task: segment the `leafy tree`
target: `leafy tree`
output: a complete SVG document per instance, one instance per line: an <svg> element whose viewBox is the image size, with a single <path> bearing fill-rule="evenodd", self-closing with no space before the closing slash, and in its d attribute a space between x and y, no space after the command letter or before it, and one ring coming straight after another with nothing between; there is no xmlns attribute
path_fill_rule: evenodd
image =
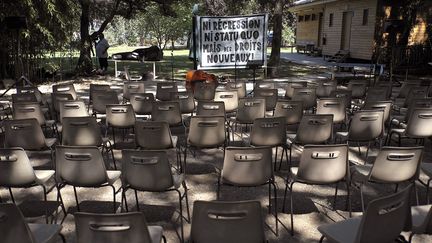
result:
<svg viewBox="0 0 432 243"><path fill-rule="evenodd" d="M172 15L173 13L171 5L175 0L111 0L103 1L79 0L79 4L81 9L80 26L80 55L76 69L77 73L90 74L93 69L91 58L91 51L93 42L105 29L109 23L113 20L115 16L122 16L129 20L139 12L145 11L151 2L159 4L161 11L164 15ZM96 20L100 21L100 25L98 29L91 34L90 33L90 23Z"/></svg>

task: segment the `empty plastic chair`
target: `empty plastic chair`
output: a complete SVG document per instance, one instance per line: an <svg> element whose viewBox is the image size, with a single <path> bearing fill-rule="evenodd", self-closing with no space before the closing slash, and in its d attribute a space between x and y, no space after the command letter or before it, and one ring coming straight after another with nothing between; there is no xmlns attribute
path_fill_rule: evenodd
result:
<svg viewBox="0 0 432 243"><path fill-rule="evenodd" d="M115 145L115 129L120 129L124 131L126 131L134 128L136 119L134 111L132 105L128 104L126 105L107 105L106 108L106 121L108 128L112 128L113 141Z"/></svg>
<svg viewBox="0 0 432 243"><path fill-rule="evenodd" d="M17 94L20 94L31 93L35 95L38 103L41 105L46 105L46 100L44 96L40 90L36 87L31 87L32 86L28 87L17 87Z"/></svg>
<svg viewBox="0 0 432 243"><path fill-rule="evenodd" d="M171 99L171 93L174 92L178 92L177 84L174 82L158 82L157 84L156 95L156 99L160 100L161 101L170 101Z"/></svg>
<svg viewBox="0 0 432 243"><path fill-rule="evenodd" d="M363 186L368 183L395 184L397 188L400 183L407 182L412 183L416 194L418 205L418 197L415 182L419 177L420 169L420 165L422 161L423 153L423 147L383 147L379 152L373 164L355 165L351 167L351 181L360 183L360 191L363 211L364 211Z"/></svg>
<svg viewBox="0 0 432 243"><path fill-rule="evenodd" d="M56 124L54 120L47 120L44 115L42 109L40 105L40 103L18 103L13 105L13 119L19 120L20 119L29 119L33 118L37 119L39 124L45 129L50 129L55 133L57 133L57 128Z"/></svg>
<svg viewBox="0 0 432 243"><path fill-rule="evenodd" d="M89 116L86 106L83 100L76 100L74 101L60 101L59 104L60 115L59 116L59 121L62 123L64 117L84 117Z"/></svg>
<svg viewBox="0 0 432 243"><path fill-rule="evenodd" d="M367 81L363 80L350 80L348 84L348 90L351 90L352 92L352 98L355 99L362 99L366 96L367 86Z"/></svg>
<svg viewBox="0 0 432 243"><path fill-rule="evenodd" d="M409 187L398 193L377 199L370 202L366 211L361 217L357 217L330 224L322 225L318 227L318 231L322 234L320 241L321 242L326 238L332 242L348 243L353 242L368 242L372 243L385 242L393 242L398 239L401 233L407 225L407 220L410 221L409 214L410 207L409 198L411 187L410 185Z"/></svg>
<svg viewBox="0 0 432 243"><path fill-rule="evenodd" d="M318 185L327 185L334 184L336 185L334 201L334 208L335 210L338 187L338 183L345 181L347 189L347 203L351 214L349 179L350 177L349 169L348 152L348 147L345 143L340 145L305 145L302 153L298 167L291 167L286 183L283 205L283 210L285 213L285 204L288 188L290 191L290 202L291 224L291 235L294 235L294 226L293 217L294 213L293 208L293 194L294 192L293 187L295 183Z"/></svg>
<svg viewBox="0 0 432 243"><path fill-rule="evenodd" d="M183 125L182 124L182 117L180 109L180 105L179 102L175 101L166 101L162 102L154 102L152 106L152 115L151 117L153 121L163 121L167 122L170 126L170 127Z"/></svg>
<svg viewBox="0 0 432 243"><path fill-rule="evenodd" d="M117 93L114 91L97 91L93 93L92 110L93 115L102 114L106 114L106 105L111 104L120 104Z"/></svg>
<svg viewBox="0 0 432 243"><path fill-rule="evenodd" d="M152 105L155 100L154 95L151 93L131 93L130 96L129 100L136 115L151 115L152 111Z"/></svg>
<svg viewBox="0 0 432 243"><path fill-rule="evenodd" d="M238 96L236 91L217 91L219 92L215 92L215 96L214 101L218 102L219 101L223 102L225 105L225 112L227 113L231 113L236 111L238 107Z"/></svg>
<svg viewBox="0 0 432 243"><path fill-rule="evenodd" d="M171 100L179 102L180 110L182 114L190 114L192 115L195 109L195 105L194 96L192 92L190 91L184 91L180 92L172 92L171 95Z"/></svg>
<svg viewBox="0 0 432 243"><path fill-rule="evenodd" d="M255 243L259 243L266 242L264 230L264 220L261 211L261 206L259 201L244 201L232 202L216 201L208 202L199 200L194 202L193 213L191 228L191 242L198 243L218 243L222 242L227 243L238 243L242 242Z"/></svg>
<svg viewBox="0 0 432 243"><path fill-rule="evenodd" d="M277 197L277 191L272 166L272 151L270 147L227 147L225 153L223 165L218 179L217 198L219 201L220 197L221 186L225 185L243 187L255 187L269 184L269 213L272 214L272 207L274 207L276 223L276 233L278 230ZM273 186L274 194L274 203L271 202L272 189L270 185Z"/></svg>
<svg viewBox="0 0 432 243"><path fill-rule="evenodd" d="M255 82L254 91L257 89L275 89L275 83L272 81L268 81L262 80L264 81L257 81Z"/></svg>
<svg viewBox="0 0 432 243"><path fill-rule="evenodd" d="M363 108L363 109L368 110L383 110L384 112L383 117L385 126L386 125L390 125L390 119L391 115L392 107L393 102L389 100L390 101L370 101L366 102Z"/></svg>
<svg viewBox="0 0 432 243"><path fill-rule="evenodd" d="M308 110L313 108L316 104L316 88L308 87L304 87L306 88L294 88L292 99L292 100L297 101L302 101L303 105L303 109Z"/></svg>
<svg viewBox="0 0 432 243"><path fill-rule="evenodd" d="M213 100L215 96L216 86L216 84L214 83L200 82L196 82L194 88L195 86L194 93L194 98L199 101L204 100Z"/></svg>
<svg viewBox="0 0 432 243"><path fill-rule="evenodd" d="M196 114L198 116L221 116L226 117L225 107L225 103L222 101L199 101L197 105L197 109Z"/></svg>
<svg viewBox="0 0 432 243"><path fill-rule="evenodd" d="M319 115L305 114L300 122L296 133L294 137L289 136L287 141L289 146L289 163L292 164L292 150L294 145L317 144L322 144L327 142L332 139L333 129L333 115Z"/></svg>
<svg viewBox="0 0 432 243"><path fill-rule="evenodd" d="M135 150L122 150L123 165L122 170L123 194L125 201L126 210L128 210L126 195L127 190L131 189L135 191L135 196L137 208L139 212L139 204L137 191L158 192L167 192L174 191L178 193L181 230L181 239L184 243L183 218L183 208L182 201L185 199L188 221L190 219L187 192L187 188L184 174L173 174L172 172L167 153L165 151L151 150L148 151L144 150L139 151ZM182 194L180 187L184 188Z"/></svg>
<svg viewBox="0 0 432 243"><path fill-rule="evenodd" d="M55 165L56 163L56 181L58 184L59 192L61 195L61 189L68 185L73 186L77 210L80 211L80 207L76 188L79 187L93 188L106 187L108 186L112 188L113 192L113 210L115 213L117 209L116 200L116 194L120 191L120 187L117 191L113 184L120 179L121 172L116 170L106 170L105 163L100 150L95 146L66 146L60 145L56 147Z"/></svg>
<svg viewBox="0 0 432 243"><path fill-rule="evenodd" d="M77 94L75 88L73 84L57 84L52 86L52 93L63 93L72 95L74 101L75 100L77 99Z"/></svg>
<svg viewBox="0 0 432 243"><path fill-rule="evenodd" d="M92 106L93 101L93 97L95 92L106 91L111 91L111 87L109 85L97 84L90 84L89 93L89 100L88 109L89 111L91 104Z"/></svg>
<svg viewBox="0 0 432 243"><path fill-rule="evenodd" d="M126 242L133 243L161 243L162 241L166 243L166 239L163 235L163 228L160 226L148 226L147 222L143 214L139 212L135 212L114 214L98 214L77 212L74 216L76 228L76 238L77 242L112 243Z"/></svg>
<svg viewBox="0 0 432 243"><path fill-rule="evenodd" d="M47 194L49 193L47 189L49 180L53 178L55 171L53 170L34 170L30 161L25 151L21 148L12 148L8 149L0 149L0 186L3 187L8 188L11 199L14 204L16 204L12 189L15 188L23 188L42 187L43 191L43 196L44 202L47 202ZM50 213L55 213L45 209L47 224ZM59 205L64 209L62 200ZM64 210L65 214L66 216L66 211Z"/></svg>
<svg viewBox="0 0 432 243"><path fill-rule="evenodd" d="M226 84L226 89L230 91L237 91L237 94L238 98L243 98L247 95L246 92L246 83L243 81L237 81L235 82L230 82Z"/></svg>
<svg viewBox="0 0 432 243"><path fill-rule="evenodd" d="M399 128L391 129L389 134L388 141L389 145L394 135L398 136L398 143L401 147L401 140L405 138L416 139L416 142L421 144L419 145L424 145L425 139L432 136L432 108L416 108L410 112L410 117L407 123L405 128Z"/></svg>
<svg viewBox="0 0 432 243"><path fill-rule="evenodd" d="M333 97L343 99L344 103L345 103L345 107L350 111L351 111L352 101L352 91L350 90L335 90L331 93L330 97Z"/></svg>
<svg viewBox="0 0 432 243"><path fill-rule="evenodd" d="M107 137L103 137L99 126L95 117L66 117L63 119L62 130L62 145L75 146L96 146L102 148L101 151L106 153L108 159L110 154L113 160L115 170L116 168L116 161L113 152L113 147L111 141Z"/></svg>
<svg viewBox="0 0 432 243"><path fill-rule="evenodd" d="M337 82L335 81L331 81L322 81L318 82L318 85L316 89L316 94L318 98L323 98L330 97L332 93L332 92L336 91L337 87Z"/></svg>
<svg viewBox="0 0 432 243"><path fill-rule="evenodd" d="M301 101L279 100L278 100L276 104L276 105L274 113L274 117L284 117L287 125L290 125L297 124L300 122L303 115L303 110L302 103Z"/></svg>
<svg viewBox="0 0 432 243"><path fill-rule="evenodd" d="M0 204L0 214L1 218L0 223L0 227L2 234L2 243L39 243L52 242L57 235L61 238L64 243L66 242L64 237L61 233L62 226L57 224L32 224L34 223L27 224L24 217L16 205L12 204Z"/></svg>
<svg viewBox="0 0 432 243"><path fill-rule="evenodd" d="M144 82L124 82L123 89L123 99L127 101L130 100L131 94L134 93L144 93L145 91L145 89Z"/></svg>
<svg viewBox="0 0 432 243"><path fill-rule="evenodd" d="M365 100L365 102L378 101L384 101L389 100L389 97L387 95L390 89L390 87L376 87L376 86L368 89Z"/></svg>
<svg viewBox="0 0 432 243"><path fill-rule="evenodd" d="M54 111L54 115L58 117L58 115L60 111L60 107L59 103L62 101L70 101L74 100L72 95L68 93L51 93L51 99L53 111Z"/></svg>
<svg viewBox="0 0 432 243"><path fill-rule="evenodd" d="M285 97L289 99L291 99L293 96L294 92L294 88L302 88L307 87L307 83L305 82L289 82L285 87Z"/></svg>
<svg viewBox="0 0 432 243"><path fill-rule="evenodd" d="M265 89L261 88L259 89L255 89L254 92L254 97L259 98L263 98L265 99L265 103L266 111L273 111L276 105L276 103L278 99L278 90L276 89Z"/></svg>
<svg viewBox="0 0 432 243"><path fill-rule="evenodd" d="M428 205L415 206L411 207L412 225L410 237L408 242L412 242L412 240L415 234L427 234L431 235L432 233L432 205Z"/></svg>
<svg viewBox="0 0 432 243"><path fill-rule="evenodd" d="M12 94L12 104L23 103L39 103L35 94L33 93L21 93L19 94Z"/></svg>
<svg viewBox="0 0 432 243"><path fill-rule="evenodd" d="M347 115L346 114L346 104L343 98L321 98L317 100L317 107L316 114L332 114L333 116L333 123L336 124L345 124Z"/></svg>
<svg viewBox="0 0 432 243"><path fill-rule="evenodd" d="M350 142L357 142L359 150L359 154L361 154L360 147L361 142L368 142L366 156L367 159L371 141L379 140L381 146L384 133L384 110L360 110L355 112L348 126L348 132L337 132L335 136L340 138L340 140L344 139Z"/></svg>

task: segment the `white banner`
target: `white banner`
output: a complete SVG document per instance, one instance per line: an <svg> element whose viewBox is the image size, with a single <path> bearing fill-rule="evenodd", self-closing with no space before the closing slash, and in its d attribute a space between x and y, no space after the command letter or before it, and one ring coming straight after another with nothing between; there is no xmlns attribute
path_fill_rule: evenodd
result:
<svg viewBox="0 0 432 243"><path fill-rule="evenodd" d="M266 66L267 29L267 15L251 15L249 16L204 17L198 17L197 22L197 29L196 33L198 41L198 53L197 57L199 62L198 69L222 69L245 68L252 66Z"/></svg>

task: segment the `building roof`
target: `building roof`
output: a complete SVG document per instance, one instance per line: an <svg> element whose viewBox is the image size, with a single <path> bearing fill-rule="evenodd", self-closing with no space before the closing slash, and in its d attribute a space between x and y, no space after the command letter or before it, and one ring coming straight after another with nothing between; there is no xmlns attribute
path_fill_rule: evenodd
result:
<svg viewBox="0 0 432 243"><path fill-rule="evenodd" d="M310 6L319 5L332 2L338 1L340 0L298 0L293 3L291 8L290 9L291 11L295 11L297 10L306 8Z"/></svg>

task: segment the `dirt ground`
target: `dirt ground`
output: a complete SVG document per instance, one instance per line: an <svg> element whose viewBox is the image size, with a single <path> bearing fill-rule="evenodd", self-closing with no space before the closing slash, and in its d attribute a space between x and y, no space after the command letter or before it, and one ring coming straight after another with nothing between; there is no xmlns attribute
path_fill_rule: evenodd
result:
<svg viewBox="0 0 432 243"><path fill-rule="evenodd" d="M319 225L338 221L348 218L348 214L345 202L347 192L344 185L340 185L336 203L336 211L333 210L334 185L324 186L296 184L293 195L294 201L294 211L290 212L287 199L286 212L282 211L286 178L288 173L285 161L281 171L276 171L278 224L279 230L277 237L275 233L275 216L268 213L268 186L249 188L240 188L229 186L222 186L221 200L260 200L266 224L265 229L267 239L271 242L317 242L321 236L317 229ZM221 149L209 149L197 152L196 157L188 153L186 182L188 187L189 204L192 215L194 200L216 200L217 174L213 166L221 166L223 153ZM164 234L169 242L180 242L178 234L181 226L175 221L178 217L178 195L174 192L160 193L140 192L139 197L140 208L149 223L163 226ZM112 213L112 192L110 188L92 189L79 188L78 193L82 211ZM66 236L67 242L75 242L75 226L73 214L76 209L72 187L65 187L61 192L66 207L70 213L64 220L62 233ZM81 79L64 82L74 82L77 90L82 99L88 100L89 83L109 84L120 93L122 89L122 82L113 80L108 76L91 79ZM368 202L378 197L392 193L394 189L393 185L368 184L365 191L365 201ZM18 203L36 199L41 200L41 188L13 190ZM360 192L353 188L351 192L352 207L355 216L361 215ZM363 164L366 147L362 147L362 155L358 154L357 147L353 146L350 149L349 159L354 164ZM43 208L36 202L26 203L22 206L28 214L43 212ZM285 81L311 80L327 76L323 73L296 77L291 77ZM50 155L33 155L32 160L35 166L44 166ZM431 162L431 142L427 140L425 146L424 164ZM421 205L426 203L426 188L417 182ZM136 210L134 193L130 191L126 194L130 210ZM432 237L425 235L414 236L414 242L432 242ZM294 236L290 235L290 213L294 214ZM185 238L188 239L191 227L191 222L185 222ZM155 82L149 82L145 89L149 92L155 92ZM114 154L121 168L121 149L117 149ZM372 161L377 152L376 144L372 149L368 161ZM131 141L127 140L118 147L124 148L133 147ZM0 193L2 199L9 200L9 193L3 189ZM293 159L294 165L298 163L300 152L295 150ZM48 199L52 201L56 199L56 189L48 195ZM40 90L47 92L51 91L50 85L43 85ZM279 82L278 86L280 94L283 95L283 82ZM170 152L171 161L175 163L175 153ZM120 180L115 185L117 189L121 186ZM118 203L121 199L119 193L116 198ZM412 144L412 141L408 141L403 144ZM240 140L240 136L236 136L236 140ZM181 89L184 83L179 83ZM425 180L425 174L420 177ZM253 87L250 83L248 90ZM245 134L246 141L249 135Z"/></svg>

